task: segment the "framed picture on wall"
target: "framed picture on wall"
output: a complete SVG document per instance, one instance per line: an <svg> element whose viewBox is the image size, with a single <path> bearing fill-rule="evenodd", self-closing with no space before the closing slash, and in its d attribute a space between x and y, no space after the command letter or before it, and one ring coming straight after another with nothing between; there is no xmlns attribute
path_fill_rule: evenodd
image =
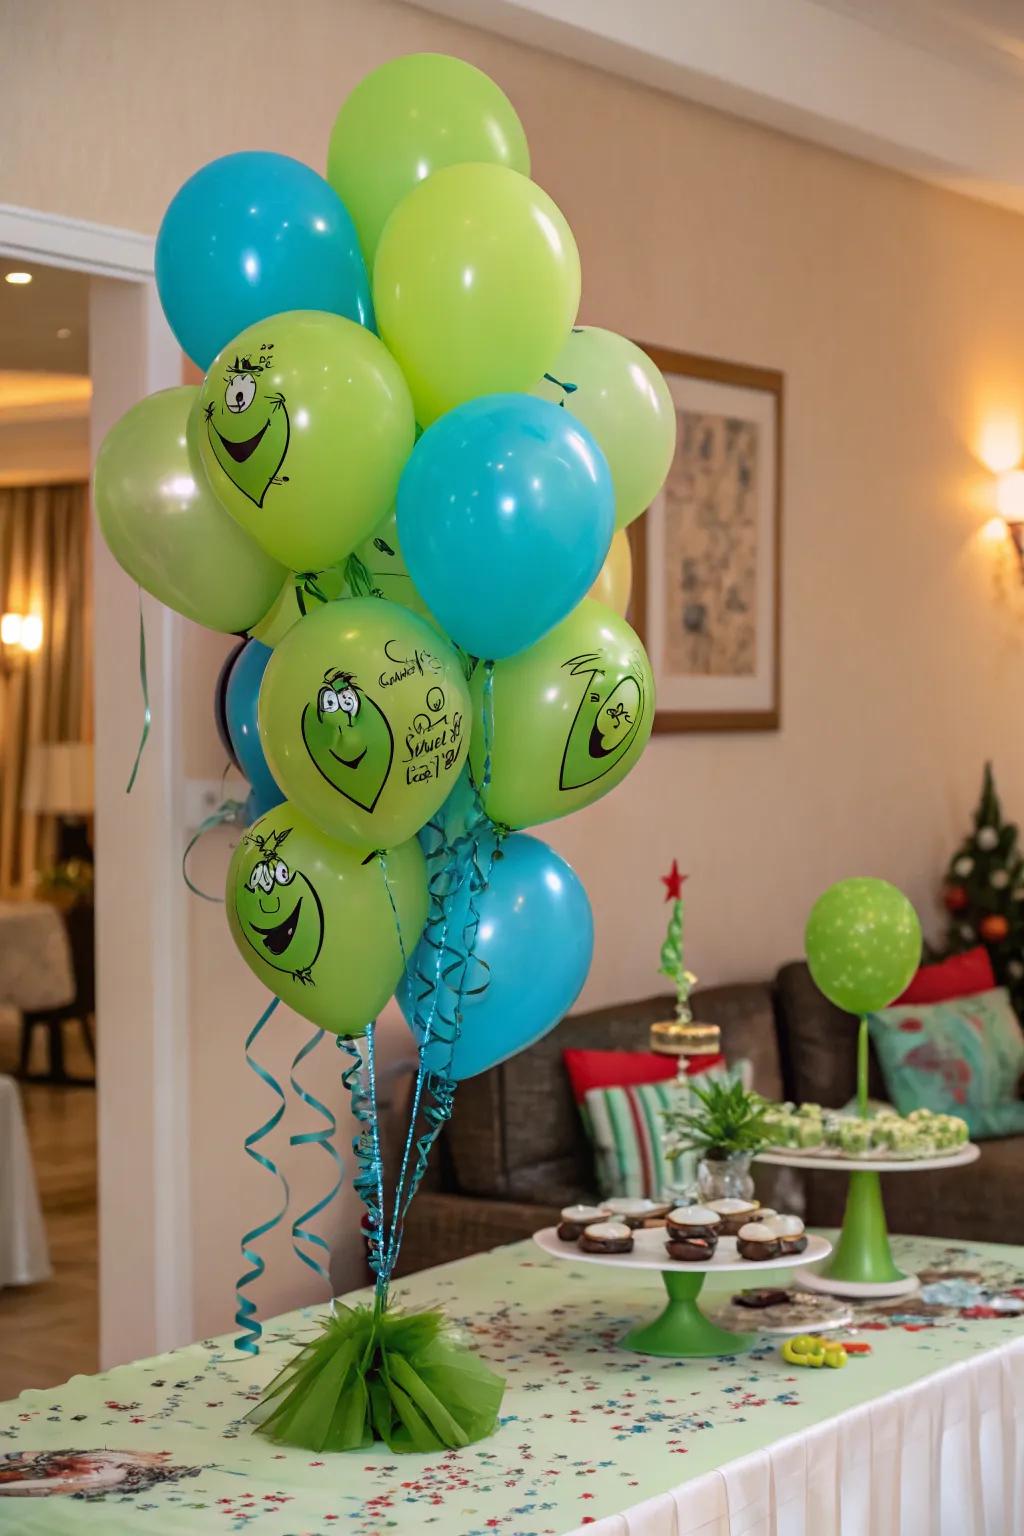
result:
<svg viewBox="0 0 1024 1536"><path fill-rule="evenodd" d="M635 574L630 617L651 658L657 689L655 732L777 730L780 722L780 675L783 374L774 371L642 345L665 375L676 406L678 434L675 456L665 486L649 510L629 528Z"/></svg>

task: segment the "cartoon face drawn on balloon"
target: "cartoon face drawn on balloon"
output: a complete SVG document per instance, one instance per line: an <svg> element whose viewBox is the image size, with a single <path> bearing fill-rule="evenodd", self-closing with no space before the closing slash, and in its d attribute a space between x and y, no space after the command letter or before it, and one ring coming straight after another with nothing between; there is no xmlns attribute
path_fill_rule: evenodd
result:
<svg viewBox="0 0 1024 1536"><path fill-rule="evenodd" d="M261 508L271 485L284 483L288 477L280 475L290 442L290 424L284 395L268 388L268 374L273 364L273 343L263 343L256 359L236 356L224 375L224 393L220 400L213 399L206 405L204 414L210 443L217 462L231 481L247 498Z"/></svg>
<svg viewBox="0 0 1024 1536"><path fill-rule="evenodd" d="M628 659L625 666L608 667L606 658L599 652L572 657L563 664L572 675L586 678L586 684L566 741L560 771L559 788L566 791L580 788L595 781L610 771L623 758L641 725L645 706L644 680L639 657Z"/></svg>
<svg viewBox="0 0 1024 1536"><path fill-rule="evenodd" d="M390 773L394 754L394 736L389 721L375 701L357 685L353 674L340 668L328 668L315 700L304 705L301 720L301 732L306 751L322 777L351 802L372 814Z"/></svg>
<svg viewBox="0 0 1024 1536"><path fill-rule="evenodd" d="M319 895L307 876L301 871L290 867L280 855L280 849L290 834L291 828L262 835L256 825L244 834L242 841L255 852L244 883L236 885L234 900L239 927L247 942L267 965L288 974L301 983L314 984L312 971L321 951L324 935L324 913Z"/></svg>

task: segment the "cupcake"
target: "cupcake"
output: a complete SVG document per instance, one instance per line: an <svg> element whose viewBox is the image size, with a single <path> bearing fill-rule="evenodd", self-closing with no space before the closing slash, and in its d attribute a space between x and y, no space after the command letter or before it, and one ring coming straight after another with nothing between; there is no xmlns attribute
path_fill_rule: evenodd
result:
<svg viewBox="0 0 1024 1536"><path fill-rule="evenodd" d="M742 1225L749 1221L760 1218L759 1204L758 1200L746 1200L735 1198L722 1198L708 1202L708 1207L721 1217L720 1235L735 1237ZM755 1211L759 1215L755 1218Z"/></svg>
<svg viewBox="0 0 1024 1536"><path fill-rule="evenodd" d="M602 1221L610 1214L606 1207L578 1204L561 1209L560 1221L557 1227L557 1236L564 1242L576 1242L587 1225Z"/></svg>
<svg viewBox="0 0 1024 1536"><path fill-rule="evenodd" d="M748 1222L740 1228L736 1240L737 1252L742 1259L754 1262L767 1262L780 1257L782 1250L781 1239L770 1223Z"/></svg>
<svg viewBox="0 0 1024 1536"><path fill-rule="evenodd" d="M796 1215L774 1214L766 1221L763 1216L757 1225L766 1226L780 1240L782 1256L800 1254L806 1249L808 1241L803 1221Z"/></svg>
<svg viewBox="0 0 1024 1536"><path fill-rule="evenodd" d="M585 1252L600 1254L618 1254L632 1251L634 1242L632 1229L625 1222L605 1220L592 1223L584 1228L578 1240L578 1247Z"/></svg>
<svg viewBox="0 0 1024 1536"><path fill-rule="evenodd" d="M695 1205L673 1209L666 1218L666 1238L672 1242L684 1242L696 1239L709 1243L713 1251L722 1229L722 1217L710 1206Z"/></svg>
<svg viewBox="0 0 1024 1536"><path fill-rule="evenodd" d="M646 1221L666 1214L669 1208L668 1204L656 1202L648 1198L616 1197L603 1202L604 1209L617 1220L634 1229L642 1227Z"/></svg>

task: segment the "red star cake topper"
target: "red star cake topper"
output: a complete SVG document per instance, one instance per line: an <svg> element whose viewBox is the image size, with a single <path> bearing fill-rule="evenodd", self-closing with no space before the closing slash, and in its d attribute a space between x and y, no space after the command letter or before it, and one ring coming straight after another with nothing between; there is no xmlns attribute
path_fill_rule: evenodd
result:
<svg viewBox="0 0 1024 1536"><path fill-rule="evenodd" d="M665 876L659 877L666 888L666 901L673 901L681 899L682 891L682 886L688 876L679 871L677 860L674 857L670 872Z"/></svg>

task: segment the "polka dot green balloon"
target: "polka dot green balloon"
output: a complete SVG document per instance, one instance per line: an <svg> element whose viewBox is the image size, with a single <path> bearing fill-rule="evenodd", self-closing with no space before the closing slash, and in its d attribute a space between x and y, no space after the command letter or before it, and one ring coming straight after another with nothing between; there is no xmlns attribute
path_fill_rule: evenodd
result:
<svg viewBox="0 0 1024 1536"><path fill-rule="evenodd" d="M887 881L862 876L835 883L815 902L805 929L806 956L813 979L827 998L845 1011L861 1016L885 1007L904 991L919 965L922 943L921 927L914 908L904 894Z"/></svg>

